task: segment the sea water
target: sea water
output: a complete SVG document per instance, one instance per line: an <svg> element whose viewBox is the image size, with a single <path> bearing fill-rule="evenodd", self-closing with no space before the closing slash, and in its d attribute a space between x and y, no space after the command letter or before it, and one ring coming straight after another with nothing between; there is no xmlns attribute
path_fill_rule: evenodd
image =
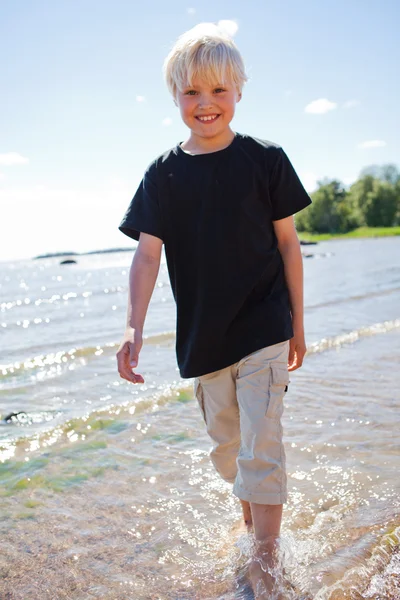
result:
<svg viewBox="0 0 400 600"><path fill-rule="evenodd" d="M57 258L0 263L0 496L0 599L221 600L253 598L245 575L253 541L242 525L239 501L231 494L231 486L218 477L209 460L210 441L193 393L193 381L180 379L175 356L175 309L164 256L145 324L145 339L137 370L146 379L144 385L132 385L118 376L116 354L126 322L127 284L133 252L77 256L77 264L61 265ZM282 421L287 462L289 500L284 506L281 533L281 561L291 585L282 598L327 600L400 598L399 501L400 309L400 238L323 242L306 250L314 256L305 259L305 321L308 352L302 368L292 373Z"/></svg>

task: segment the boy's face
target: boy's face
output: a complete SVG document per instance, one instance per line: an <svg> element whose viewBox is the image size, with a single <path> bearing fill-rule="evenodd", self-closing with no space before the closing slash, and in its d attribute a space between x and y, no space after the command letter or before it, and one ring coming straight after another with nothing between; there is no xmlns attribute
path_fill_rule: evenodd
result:
<svg viewBox="0 0 400 600"><path fill-rule="evenodd" d="M202 80L198 79L193 81L193 85L177 91L175 99L175 103L179 107L182 119L195 135L200 137L211 138L218 136L228 129L230 123L234 116L236 104L241 98L241 93L239 93L234 83L228 83L224 85L216 84L211 86Z"/></svg>

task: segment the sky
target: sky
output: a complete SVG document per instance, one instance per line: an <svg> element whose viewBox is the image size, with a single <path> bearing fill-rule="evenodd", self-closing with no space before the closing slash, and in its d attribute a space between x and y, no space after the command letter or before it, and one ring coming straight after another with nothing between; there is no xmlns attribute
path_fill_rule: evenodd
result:
<svg viewBox="0 0 400 600"><path fill-rule="evenodd" d="M45 252L80 252L113 247L132 247L133 242L117 229L148 164L157 156L189 136L162 78L162 62L178 36L200 22L225 22L243 56L249 78L231 126L236 131L279 143L285 150L308 192L312 192L323 177L335 178L350 186L365 166L390 163L400 165L399 105L400 87L398 73L400 3L396 0L287 0L283 3L270 0L215 0L211 3L179 0L142 2L123 0L0 0L0 261L29 258Z"/></svg>

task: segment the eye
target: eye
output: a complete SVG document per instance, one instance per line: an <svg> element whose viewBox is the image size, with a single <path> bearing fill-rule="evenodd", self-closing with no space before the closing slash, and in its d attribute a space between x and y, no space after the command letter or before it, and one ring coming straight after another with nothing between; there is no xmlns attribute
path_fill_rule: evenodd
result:
<svg viewBox="0 0 400 600"><path fill-rule="evenodd" d="M214 90L216 93L223 92L226 90L224 88L217 88Z"/></svg>
<svg viewBox="0 0 400 600"><path fill-rule="evenodd" d="M197 92L194 90L190 90L186 92L185 91L185 95L195 95Z"/></svg>

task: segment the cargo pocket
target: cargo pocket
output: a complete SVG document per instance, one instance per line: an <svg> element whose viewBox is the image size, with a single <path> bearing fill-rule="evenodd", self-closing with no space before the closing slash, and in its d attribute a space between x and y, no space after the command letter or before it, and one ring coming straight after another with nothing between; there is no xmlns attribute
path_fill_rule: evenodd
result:
<svg viewBox="0 0 400 600"><path fill-rule="evenodd" d="M265 415L268 418L279 420L281 418L283 411L283 397L288 389L289 381L289 373L286 365L280 363L270 364L269 393L269 400Z"/></svg>
<svg viewBox="0 0 400 600"><path fill-rule="evenodd" d="M207 424L205 409L204 400L204 395L202 386L199 379L197 378L195 379L194 388L195 396L198 402L204 421Z"/></svg>

